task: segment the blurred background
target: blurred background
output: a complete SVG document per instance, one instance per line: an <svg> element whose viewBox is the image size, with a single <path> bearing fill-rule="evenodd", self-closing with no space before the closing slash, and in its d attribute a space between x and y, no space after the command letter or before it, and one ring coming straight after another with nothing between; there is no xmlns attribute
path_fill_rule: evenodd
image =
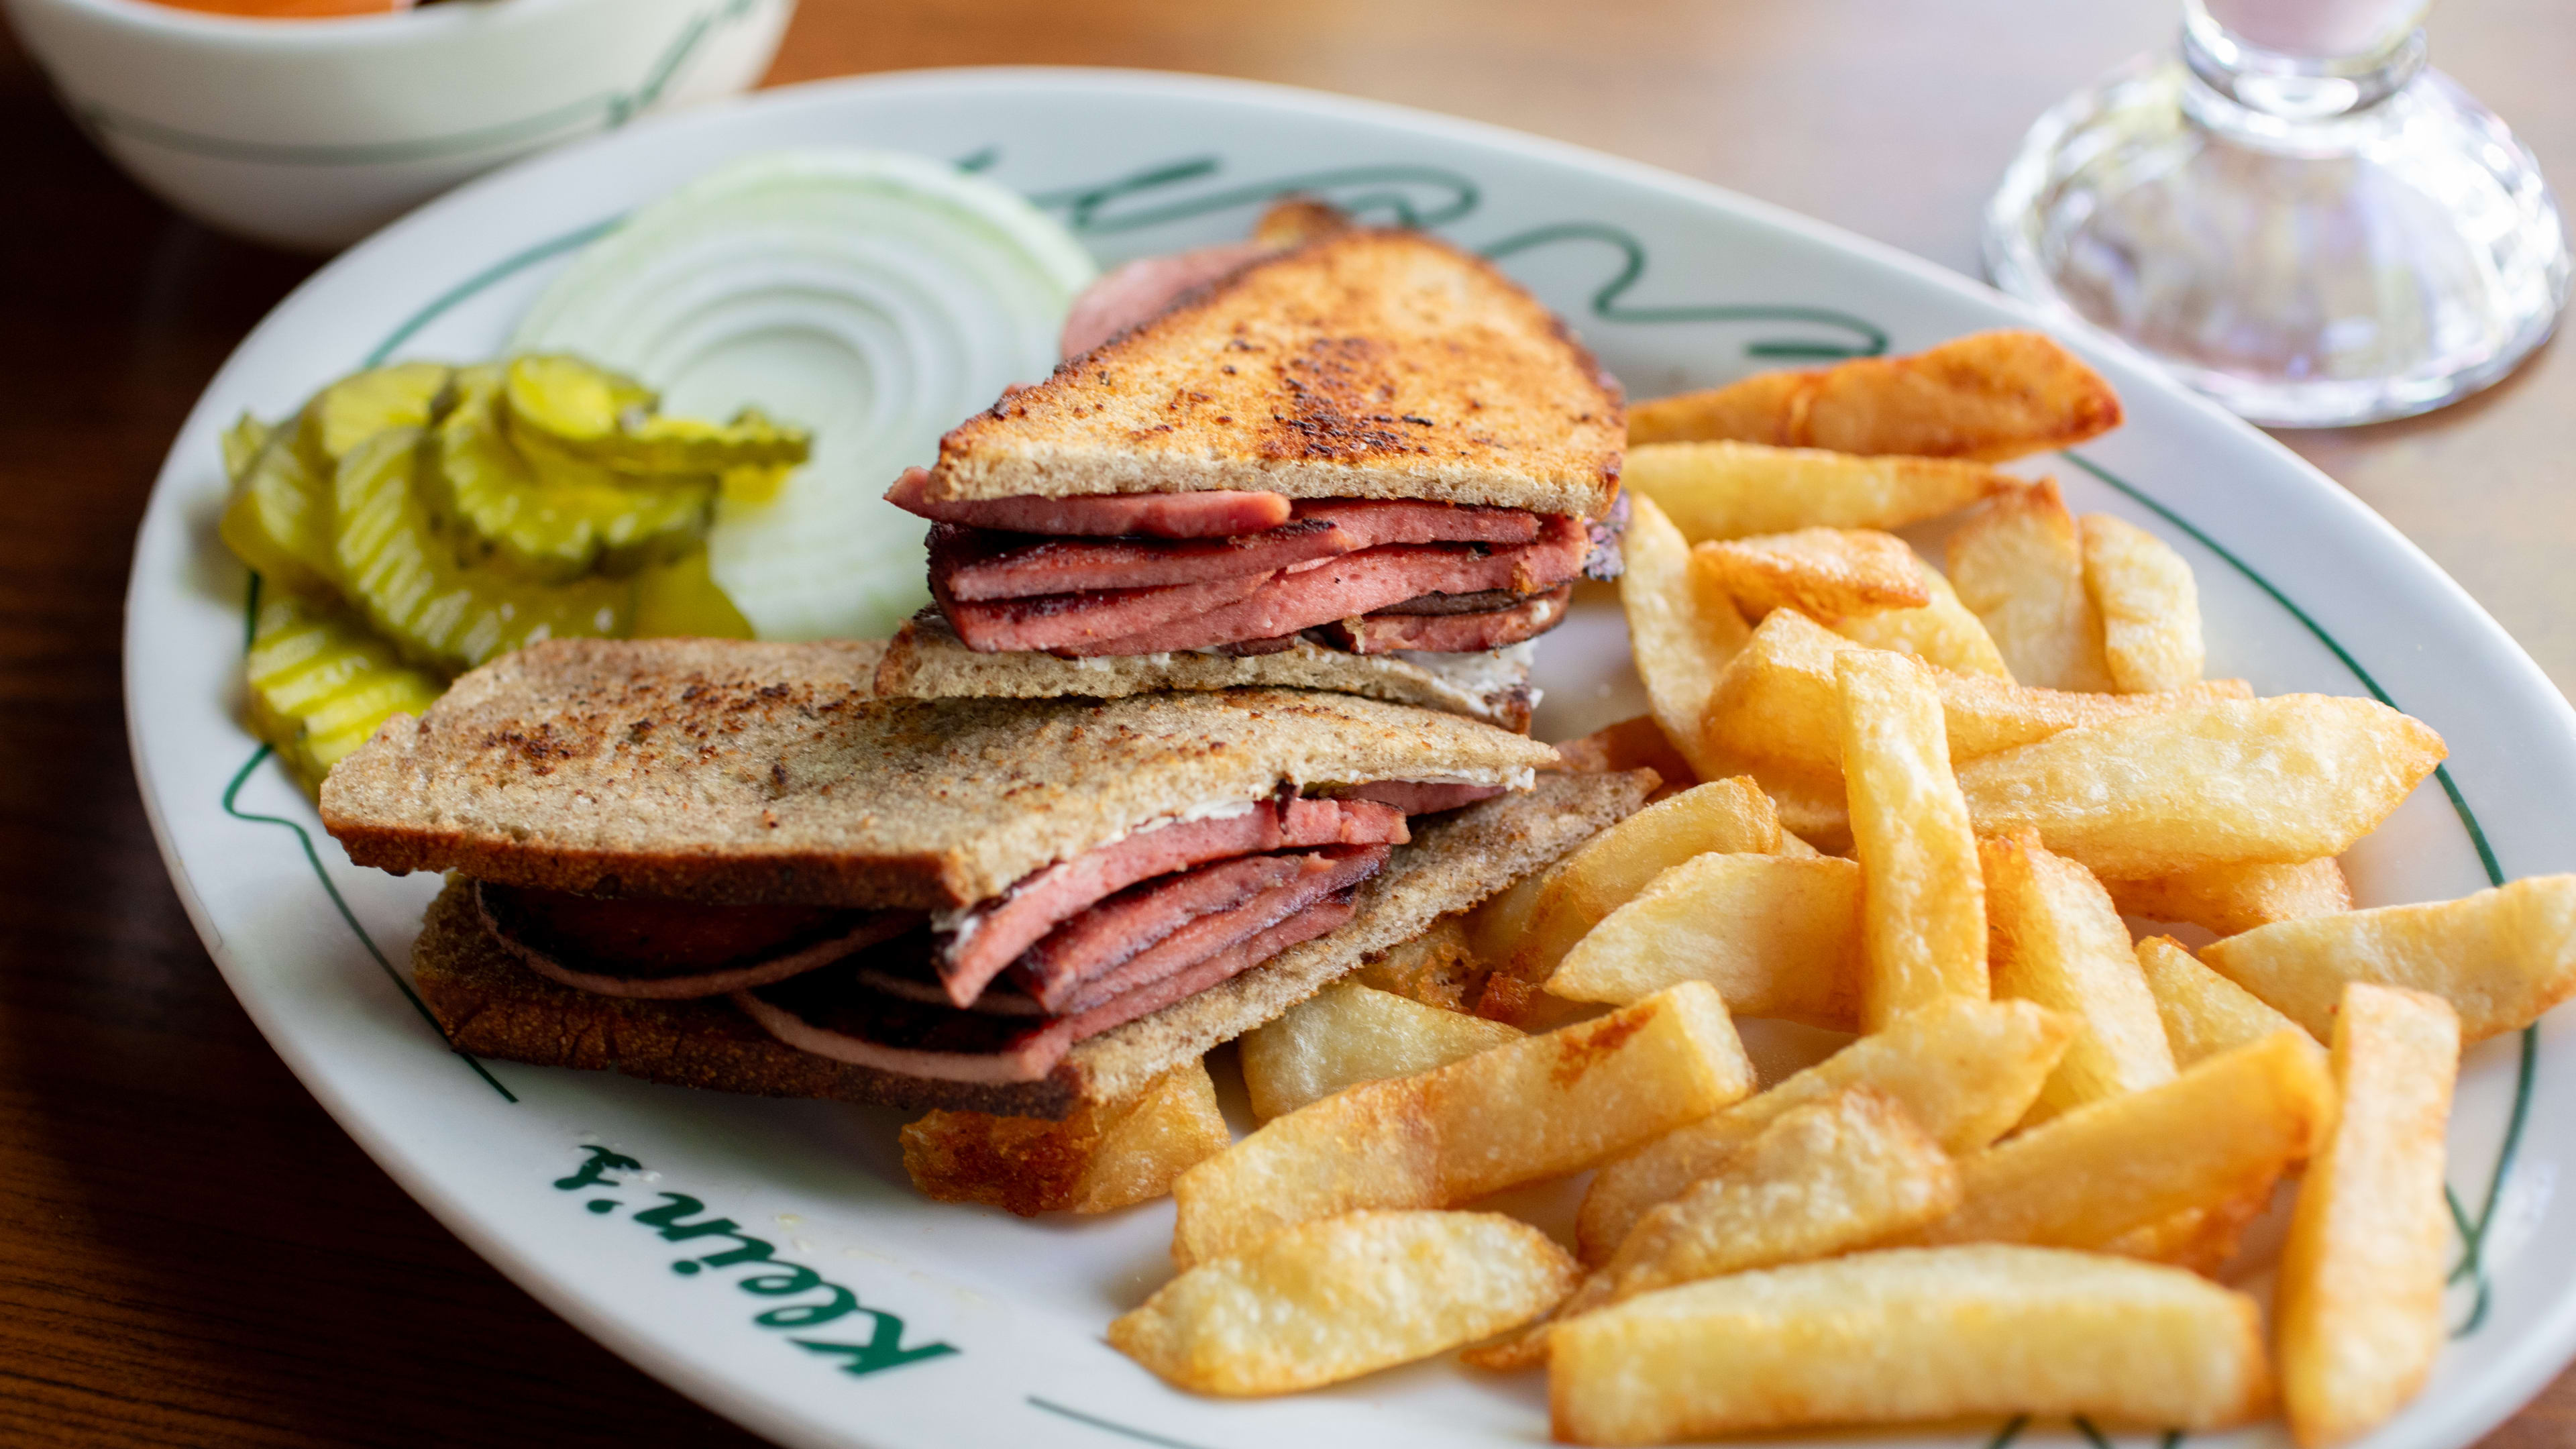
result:
<svg viewBox="0 0 2576 1449"><path fill-rule="evenodd" d="M341 1135L270 1052L221 984L165 881L127 766L118 679L122 596L134 529L171 435L230 348L319 262L225 237L179 216L125 177L65 113L15 34L0 30L0 122L10 180L0 233L0 753L0 923L12 959L0 978L0 1351L0 1440L12 1444L735 1444L751 1439L626 1366L525 1297L435 1224ZM1526 0L803 0L765 83L912 67L993 64L1109 65L1206 72L1340 91L1495 122L1675 169L1976 274L1982 212L2004 164L2039 113L2134 53L2173 45L2175 0L1953 0L1937 6L1866 0L1628 0L1589 6ZM2564 691L2576 685L2576 595L2565 561L2576 518L2564 477L2576 450L2576 362L2560 341L2483 395L2403 423L2279 436L2411 536L2520 640ZM2429 20L2432 61L2505 117L2551 176L2576 178L2576 39L2564 0L2447 0ZM2500 1449L2576 1443L2576 1382L2563 1382L2489 1441Z"/></svg>

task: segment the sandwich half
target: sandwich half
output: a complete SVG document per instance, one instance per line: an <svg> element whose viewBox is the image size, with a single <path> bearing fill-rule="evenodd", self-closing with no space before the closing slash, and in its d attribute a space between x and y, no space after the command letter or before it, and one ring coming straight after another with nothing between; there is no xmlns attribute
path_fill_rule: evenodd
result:
<svg viewBox="0 0 2576 1449"><path fill-rule="evenodd" d="M1453 715L1327 693L1269 690L1161 694L1114 700L870 699L877 645L570 640L544 643L468 674L422 717L396 716L324 783L323 819L357 864L453 872L414 949L414 983L457 1047L477 1054L736 1090L1045 1116L1120 1097L1561 854L1641 803L1652 775L1565 775L1551 747Z"/></svg>
<svg viewBox="0 0 2576 1449"><path fill-rule="evenodd" d="M1552 313L1490 264L1424 233L1317 223L1309 206L1294 244L1222 249L1230 268L1175 295L1116 273L1103 282L1138 313L1127 326L947 434L934 467L907 472L887 497L928 520L932 611L905 628L889 650L879 682L887 693L1037 697L1273 685L1334 689L1527 727L1526 644L1563 620L1577 579L1614 577L1624 419L1618 387ZM1173 281L1209 270L1188 257L1161 260ZM1087 336L1107 329L1103 317L1076 317Z"/></svg>

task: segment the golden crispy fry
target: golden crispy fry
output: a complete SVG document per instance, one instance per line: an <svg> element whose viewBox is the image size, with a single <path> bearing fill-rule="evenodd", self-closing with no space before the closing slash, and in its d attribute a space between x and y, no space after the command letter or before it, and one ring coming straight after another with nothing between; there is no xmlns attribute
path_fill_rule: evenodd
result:
<svg viewBox="0 0 2576 1449"><path fill-rule="evenodd" d="M1194 1062L1158 1077L1133 1099L1105 1106L1085 1105L1062 1121L937 1110L900 1130L904 1166L919 1191L938 1201L984 1203L1027 1217L1048 1211L1105 1212L1163 1196L1182 1171L1225 1150L1233 1140L1217 1104L1212 1082L1202 1063Z"/></svg>
<svg viewBox="0 0 2576 1449"><path fill-rule="evenodd" d="M2452 901L2378 908L2275 924L2216 942L2202 952L2203 961L2324 1039L2333 1031L2333 1010L2347 982L2408 987L2442 997L2457 1010L2464 1039L2474 1042L2525 1026L2576 991L2576 874L2527 878Z"/></svg>
<svg viewBox="0 0 2576 1449"><path fill-rule="evenodd" d="M1703 739L1702 749L1712 767L1722 769L1726 777L1749 777L1772 800L1784 831L1829 854L1849 854L1853 846L1845 785L1838 772L1824 773L1762 759L1732 748L1711 736Z"/></svg>
<svg viewBox="0 0 2576 1449"><path fill-rule="evenodd" d="M2177 1269L2110 1257L2028 1247L1982 1246L1873 1252L1719 1278L1647 1295L1558 1326L1549 1332L1551 1425L1558 1439L1580 1444L1645 1444L1810 1425L1936 1421L1975 1415L2086 1416L2199 1431L2243 1424L2267 1411L2271 1395L2257 1306L2250 1298Z"/></svg>
<svg viewBox="0 0 2576 1449"><path fill-rule="evenodd" d="M2165 877L2140 880L2107 879L2102 882L2123 914L2201 926L2223 937L2277 922L2344 912L2354 908L2349 886L2338 863L2330 857L2291 864L2227 864L2207 866Z"/></svg>
<svg viewBox="0 0 2576 1449"><path fill-rule="evenodd" d="M2212 1207L2190 1209L2122 1235L2103 1245L2100 1251L2179 1267L2213 1279L2236 1256L2247 1228L2269 1208L2273 1194L2268 1188Z"/></svg>
<svg viewBox="0 0 2576 1449"><path fill-rule="evenodd" d="M1947 556L1950 578L1961 600L1983 623L2016 680L2025 684L2072 691L2107 692L2113 688L2103 650L2102 615L2086 587L2082 551L2075 524L2051 479L1994 497L1950 538Z"/></svg>
<svg viewBox="0 0 2576 1449"><path fill-rule="evenodd" d="M2029 1121L2038 1122L2089 1102L2173 1080L2176 1065L2153 997L2141 973L2126 927L2101 886L2082 867L2045 851L2028 831L1980 842L1990 934L1989 954L1994 995L2031 1000L2067 1015L2079 1024L2074 1039L2031 1110Z"/></svg>
<svg viewBox="0 0 2576 1449"><path fill-rule="evenodd" d="M2157 537L2111 515L2086 515L2078 521L2084 583L2102 622L2104 659L2113 687L2124 694L2182 689L2200 678L2206 656L2196 586L2189 564Z"/></svg>
<svg viewBox="0 0 2576 1449"><path fill-rule="evenodd" d="M1635 667L1647 691L1654 718L1700 779L1724 778L1701 747L1701 714L1725 669L1751 632L1730 600L1705 588L1693 573L1688 544L1652 501L1637 497L1622 546L1625 569L1618 586L1629 626Z"/></svg>
<svg viewBox="0 0 2576 1449"><path fill-rule="evenodd" d="M1631 443L1726 439L1854 453L2001 461L2082 441L2120 424L2121 404L2104 379L2050 338L2031 331L1994 331L1957 338L1908 357L1861 359L1807 372L1765 374L1724 388L1635 404L1628 412Z"/></svg>
<svg viewBox="0 0 2576 1449"><path fill-rule="evenodd" d="M1463 932L1467 948L1481 967L1498 968L1507 962L1545 885L1548 872L1543 870L1525 876L1506 890L1464 913Z"/></svg>
<svg viewBox="0 0 2576 1449"><path fill-rule="evenodd" d="M2295 1438L2310 1449L2351 1439L2382 1422L2419 1391L2445 1338L2442 1298L2451 1231L2444 1204L2445 1136L2461 1046L2460 1023L2447 1002L2424 993L2357 982L2346 988L2336 1018L2331 1062L2342 1109L2335 1126L2303 1179L2279 1270L2276 1301L2282 1394Z"/></svg>
<svg viewBox="0 0 2576 1449"><path fill-rule="evenodd" d="M1713 747L1824 777L1840 774L1839 697L1833 674L1835 658L1867 648L1793 611L1781 610L1766 617L1728 668L1708 705L1703 729ZM2211 681L2175 693L2127 695L2089 694L2024 687L2003 679L1963 675L1937 668L1930 675L1940 695L1950 758L1956 763L2042 740L2069 729L2225 699L2249 699L2252 691L2240 680Z"/></svg>
<svg viewBox="0 0 2576 1449"><path fill-rule="evenodd" d="M1865 1084L1783 1113L1738 1153L1679 1197L1648 1211L1608 1265L1591 1276L1553 1315L1558 1322L1661 1288L1725 1274L1845 1253L1935 1220L1957 1206L1960 1192L1956 1165L1893 1097ZM1468 1363L1495 1371L1532 1367L1545 1360L1548 1325L1542 1324L1510 1340L1465 1355Z"/></svg>
<svg viewBox="0 0 2576 1449"><path fill-rule="evenodd" d="M1440 918L1420 936L1364 958L1362 965L1345 979L1354 984L1401 996L1445 1011L1464 1012L1470 1009L1475 992L1481 988L1484 971L1468 941L1466 913L1453 913Z"/></svg>
<svg viewBox="0 0 2576 1449"><path fill-rule="evenodd" d="M1984 676L2010 683L2010 671L1983 624L1962 603L1946 577L1919 556L1912 560L1929 599L1924 607L1848 617L1832 624L1836 632L1863 645L1914 654L1932 665L1967 675Z"/></svg>
<svg viewBox="0 0 2576 1449"><path fill-rule="evenodd" d="M1233 1147L1182 1175L1173 1188L1178 1207L1173 1250L1179 1266L1238 1253L1282 1227L1367 1208L1438 1208L1466 1202L1507 1187L1582 1170L1742 1098L1753 1084L1751 1069L1718 995L1702 983L1686 983L1617 1012L1549 1034L1506 1043L1428 1072L1359 1085L1273 1120Z"/></svg>
<svg viewBox="0 0 2576 1449"><path fill-rule="evenodd" d="M1704 589L1731 598L1744 616L1758 620L1775 609L1790 608L1827 623L1894 610L1920 609L1932 601L1910 546L1893 535L1877 531L1813 528L1693 546L1693 568Z"/></svg>
<svg viewBox="0 0 2576 1449"><path fill-rule="evenodd" d="M1278 1394L1340 1381L1439 1353L1520 1325L1546 1312L1575 1285L1577 1265L1541 1231L1496 1213L1357 1212L1287 1228L1238 1256L1210 1261L1187 1271L1108 1328L1110 1344L1178 1388L1229 1396Z"/></svg>
<svg viewBox="0 0 2576 1449"><path fill-rule="evenodd" d="M1707 1119L1683 1127L1599 1171L1581 1206L1577 1227L1579 1251L1585 1263L1604 1263L1645 1213L1716 1169L1787 1110L1866 1084L1895 1098L1943 1149L1958 1155L1983 1149L2022 1117L2067 1047L2074 1025L2057 1014L2024 1001L1982 1002L1955 996L1934 1002L1761 1093Z"/></svg>
<svg viewBox="0 0 2576 1449"><path fill-rule="evenodd" d="M1592 838L1549 870L1508 958L1508 969L1522 981L1543 982L1563 957L1590 930L1670 867L1710 851L1770 854L1780 849L1781 831L1775 806L1748 778L1714 780L1635 813Z"/></svg>
<svg viewBox="0 0 2576 1449"><path fill-rule="evenodd" d="M1917 457L1859 455L1734 441L1682 441L1632 445L1626 456L1622 482L1635 498L1654 501L1691 542L1783 533L1810 527L1890 529L1944 515L2019 482L1980 463Z"/></svg>
<svg viewBox="0 0 2576 1449"><path fill-rule="evenodd" d="M2419 722L2372 701L2316 695L2291 695L2251 701L2216 701L2068 730L2043 741L1966 761L1957 768L1957 782L1980 834L2036 827L2049 850L2079 861L2098 875L2141 879L2234 862L2295 863L2338 854L2378 824L2445 756L2440 737Z"/></svg>
<svg viewBox="0 0 2576 1449"><path fill-rule="evenodd" d="M1267 1121L1353 1085L1422 1072L1517 1038L1522 1034L1507 1025L1434 1007L1367 986L1345 983L1331 986L1240 1039L1241 1066L1254 1114Z"/></svg>
<svg viewBox="0 0 2576 1449"><path fill-rule="evenodd" d="M1570 770L1588 773L1615 773L1640 768L1654 768L1662 782L1649 798L1650 803L1691 787L1699 781L1688 763L1674 747L1650 714L1622 721L1575 740L1557 745Z"/></svg>
<svg viewBox="0 0 2576 1449"><path fill-rule="evenodd" d="M1858 650L1836 656L1842 712L1841 737L1854 839L1863 879L1862 942L1865 969L1860 1016L1865 1030L1879 1030L1905 1012L1944 995L1987 996L1984 894L1968 812L1952 776L1939 697L1928 666L1884 651Z"/></svg>
<svg viewBox="0 0 2576 1449"><path fill-rule="evenodd" d="M2135 956L2155 1003L2177 1066L2186 1067L2216 1054L2286 1030L2302 1030L2296 1023L2209 967L2171 937L2151 937L2136 943Z"/></svg>
<svg viewBox="0 0 2576 1449"><path fill-rule="evenodd" d="M1782 1018L1834 1030L1857 1029L1863 976L1860 952L1861 869L1848 860L1759 854L1703 854L1666 870L1581 939L1545 983L1548 993L1573 1000L1627 1004L1684 980L1702 980L1714 987L1735 1016Z"/></svg>
<svg viewBox="0 0 2576 1449"><path fill-rule="evenodd" d="M2192 1208L2210 1208L2268 1191L2279 1174L2314 1150L2335 1110L2332 1086L2310 1040L2299 1033L2282 1033L2202 1061L2163 1085L2089 1103L1962 1161L1964 1204L1922 1235L1930 1243L1995 1241L2099 1249L2134 1230Z"/></svg>

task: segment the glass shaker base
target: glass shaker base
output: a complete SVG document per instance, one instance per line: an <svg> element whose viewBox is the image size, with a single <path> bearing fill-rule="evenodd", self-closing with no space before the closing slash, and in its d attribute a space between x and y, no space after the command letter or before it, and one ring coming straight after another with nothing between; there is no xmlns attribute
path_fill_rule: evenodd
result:
<svg viewBox="0 0 2576 1449"><path fill-rule="evenodd" d="M2440 407L2494 383L2548 336L2566 296L2570 265L2559 215L2532 159L2498 120L2448 79L2428 69L2379 104L2329 119L2288 123L2247 110L2202 84L2179 59L2147 57L2061 104L2036 123L1987 210L1983 249L1994 284L2049 311L2091 322L2153 355L2184 381L2250 421L2278 427L2343 426L2400 417Z"/></svg>

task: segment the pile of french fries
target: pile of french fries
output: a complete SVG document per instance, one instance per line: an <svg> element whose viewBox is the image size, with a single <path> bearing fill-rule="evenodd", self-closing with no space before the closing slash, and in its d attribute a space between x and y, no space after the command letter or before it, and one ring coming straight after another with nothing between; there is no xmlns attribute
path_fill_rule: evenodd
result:
<svg viewBox="0 0 2576 1449"><path fill-rule="evenodd" d="M1652 714L1562 747L1573 769L1654 768L1665 782L1653 804L1465 917L1450 919L1244 1039L1239 1059L1260 1129L1231 1141L1201 1067L1175 1074L1136 1103L1051 1125L939 1112L906 1131L906 1159L928 1191L1031 1211L1175 1198L1175 1279L1109 1328L1109 1342L1176 1386L1223 1396L1284 1393L1455 1350L1484 1371L1546 1368L1555 1435L1574 1444L1649 1444L1759 1430L2024 1415L2201 1431L2283 1414L2302 1445L2341 1443L2388 1418L2420 1388L2444 1337L2444 1135L2462 1044L2524 1027L2576 990L2576 876L2533 878L2450 902L2356 910L2335 857L2376 827L2445 757L2434 731L2383 704L2208 681L2192 570L2155 536L2114 517L2071 517L2056 489L1988 465L2094 435L2120 417L2106 383L2044 337L1998 332L1907 357L1768 376L1634 409L1624 607ZM1733 1022L1760 1016L1850 1035L1813 1066L1761 1084ZM1588 1172L1571 1252L1535 1227L1475 1206L1500 1191ZM2240 1240L2281 1194L2291 1201L2278 1263L2239 1260ZM1962 511L1940 571L1891 531ZM2208 944L2133 934L2127 916L2181 924ZM2271 1272L2271 1311L2235 1284Z"/></svg>

